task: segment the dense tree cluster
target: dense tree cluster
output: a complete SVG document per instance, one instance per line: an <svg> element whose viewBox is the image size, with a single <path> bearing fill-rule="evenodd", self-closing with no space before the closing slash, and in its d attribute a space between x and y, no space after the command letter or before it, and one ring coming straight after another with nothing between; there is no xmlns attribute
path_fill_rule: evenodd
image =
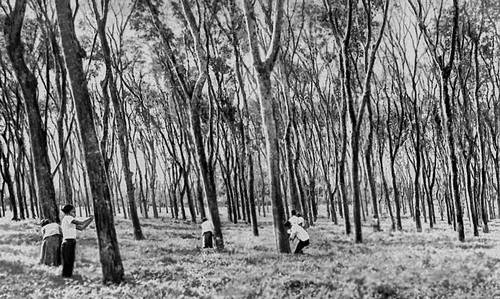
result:
<svg viewBox="0 0 500 299"><path fill-rule="evenodd" d="M212 218L217 249L224 249L222 209L230 222L247 222L257 237L259 216L272 214L277 251L290 252L288 237L283 225L291 210L299 211L311 227L317 219L319 209L325 209L334 226L343 223L346 234L354 233L354 242L362 242L362 222L369 222L376 231L381 230L381 219L390 218L391 230L403 230L401 218L412 217L418 232L427 224L431 229L438 220L446 221L457 231L460 242L465 239L464 220L468 220L476 237L480 228L487 234L489 218L500 217L500 32L500 4L493 0L322 1L178 0L100 0L84 1L9 0L0 2L0 93L0 217L10 211L13 219L46 218L59 222L58 206L72 202L81 214L95 214L104 281L122 281L123 271L113 219L117 215L131 219L135 239L144 239L139 216L158 218L162 213L194 223L207 216Z"/></svg>

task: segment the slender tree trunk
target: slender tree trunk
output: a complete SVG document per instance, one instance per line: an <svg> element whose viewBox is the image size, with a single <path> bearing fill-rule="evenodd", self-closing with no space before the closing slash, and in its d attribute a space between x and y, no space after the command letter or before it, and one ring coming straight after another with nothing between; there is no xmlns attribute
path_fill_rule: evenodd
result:
<svg viewBox="0 0 500 299"><path fill-rule="evenodd" d="M347 149L347 137L348 139L347 130L347 117L346 119L347 111L347 105L345 99L344 101L342 111L342 120L343 118L342 127L342 137L341 154L341 158L339 162L339 182L341 194L343 215L346 235L347 234L348 236L351 232L351 226L349 212L348 198L348 194L345 177L347 173L346 169Z"/></svg>
<svg viewBox="0 0 500 299"><path fill-rule="evenodd" d="M132 179L133 175L130 169L129 150L129 134L126 123L124 110L119 98L119 94L117 90L116 84L112 70L111 52L106 34L107 7L101 19L94 1L94 9L96 16L98 27L98 31L101 44L102 54L103 54L106 67L106 75L108 82L108 86L114 111L116 124L117 124L117 136L119 145L123 171L127 193L130 216L133 226L135 239L140 240L144 239L137 211L135 196L135 188ZM125 207L123 206L125 216ZM105 5L109 5L108 1ZM66 74L65 70L62 74Z"/></svg>
<svg viewBox="0 0 500 299"><path fill-rule="evenodd" d="M191 189L189 185L189 175L187 171L184 171L183 177L186 190L187 199L189 211L191 216L191 221L194 223L196 223L196 214L194 205L191 192Z"/></svg>
<svg viewBox="0 0 500 299"><path fill-rule="evenodd" d="M474 44L474 78L475 78L474 82L475 86L474 91L474 96L476 112L477 130L478 131L479 143L478 149L479 153L479 159L478 163L480 168L479 195L479 199L481 203L481 213L483 224L483 233L489 233L488 220L486 205L486 195L485 193L487 185L487 164L485 151L486 149L484 138L484 131L483 127L481 107L479 102L480 96L480 89L481 79L479 73L479 68L480 68L478 59L479 55L479 38L473 40Z"/></svg>
<svg viewBox="0 0 500 299"><path fill-rule="evenodd" d="M471 176L472 176L471 171L471 164L470 157L464 166L465 170L464 172L464 176L466 180L465 184L466 190L466 195L468 195L469 201L469 210L470 220L473 230L473 235L475 236L479 236L478 225L478 220L477 213L476 202L473 190Z"/></svg>
<svg viewBox="0 0 500 299"><path fill-rule="evenodd" d="M421 161L420 156L421 158L420 151L420 129L418 117L416 113L416 109L415 107L416 129L415 135L416 140L415 147L415 167L414 190L414 201L416 229L418 233L422 231L422 227L420 213L420 198L421 194L419 178L420 176Z"/></svg>
<svg viewBox="0 0 500 299"><path fill-rule="evenodd" d="M447 142L449 153L448 161L451 172L451 184L452 198L454 199L455 209L455 214L457 226L458 238L461 242L465 241L465 236L463 222L463 215L460 194L458 171L458 159L456 154L456 150L453 131L454 123L454 118L452 110L452 106L448 88L449 78L451 69L441 72L441 82L442 98L444 109L446 132Z"/></svg>
<svg viewBox="0 0 500 299"><path fill-rule="evenodd" d="M373 137L374 139L373 133L374 129L373 128L373 119L372 114L371 103L368 103L369 121L369 131L367 141L367 145L365 151L365 162L367 174L368 183L370 188L370 192L372 204L372 208L373 214L372 213L373 223L373 227L374 231L380 231L380 222L377 201L377 195L376 188L375 179L372 168L373 142Z"/></svg>
<svg viewBox="0 0 500 299"><path fill-rule="evenodd" d="M197 95L193 104L196 105L190 109L190 114L191 126L193 133L198 158L205 189L205 194L207 197L208 206L214 227L214 234L216 246L218 250L222 250L224 247L223 237L221 227L221 223L218 210L217 198L217 194L214 169L207 159L205 152L205 147L203 141L198 104L198 99L200 99L200 95Z"/></svg>
<svg viewBox="0 0 500 299"><path fill-rule="evenodd" d="M153 216L155 219L159 217L158 212L158 210L156 200L156 179L157 175L156 170L156 157L154 141L151 137L151 139L149 143L151 151L151 161L150 188L151 199L153 211Z"/></svg>
<svg viewBox="0 0 500 299"><path fill-rule="evenodd" d="M361 220L361 213L360 188L359 165L359 136L354 131L351 136L351 153L352 157L351 174L352 183L353 199L353 216L355 227L355 243L362 243Z"/></svg>
<svg viewBox="0 0 500 299"><path fill-rule="evenodd" d="M197 199L199 207L200 215L201 219L206 218L205 207L204 208L203 197L203 190L200 179L198 177L197 184Z"/></svg>
<svg viewBox="0 0 500 299"><path fill-rule="evenodd" d="M251 219L253 235L258 236L259 235L257 219L255 203L254 177L254 171L253 158L251 154L249 154L249 161L248 159L249 165L249 179L248 183L249 191L249 199L250 207Z"/></svg>
<svg viewBox="0 0 500 299"><path fill-rule="evenodd" d="M401 231L402 229L401 214L400 195L399 190L396 179L395 166L395 157L391 157L390 167L391 169L392 181L394 197L395 204L396 210L396 224L397 230Z"/></svg>

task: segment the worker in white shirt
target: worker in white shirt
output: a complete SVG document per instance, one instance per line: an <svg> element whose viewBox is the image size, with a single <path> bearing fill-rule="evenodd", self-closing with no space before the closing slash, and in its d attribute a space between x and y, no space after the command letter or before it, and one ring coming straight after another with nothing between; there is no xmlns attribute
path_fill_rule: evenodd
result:
<svg viewBox="0 0 500 299"><path fill-rule="evenodd" d="M202 221L201 225L202 231L202 242L203 248L213 248L213 237L214 227L212 221L210 221L206 218L203 218Z"/></svg>
<svg viewBox="0 0 500 299"><path fill-rule="evenodd" d="M80 221L80 220L75 219L76 215L76 211L74 206L70 204L66 204L62 209L64 216L61 222L61 227L63 240L61 245L62 261L63 266L62 269L62 276L68 278L72 277L75 258L76 238L76 230L84 230L91 223L94 218L91 216L85 220Z"/></svg>
<svg viewBox="0 0 500 299"><path fill-rule="evenodd" d="M43 219L40 224L41 225L42 241L40 257L40 263L51 266L59 266L61 263L61 249L62 233L61 228L58 223L52 222L48 219Z"/></svg>
<svg viewBox="0 0 500 299"><path fill-rule="evenodd" d="M296 237L299 241L294 252L296 254L303 254L303 248L304 248L310 244L309 239L309 235L306 230L299 225L297 224L294 225L288 221L285 224L285 228L289 230L290 236L290 240L294 240Z"/></svg>
<svg viewBox="0 0 500 299"><path fill-rule="evenodd" d="M292 210L291 213L292 215L288 221L293 225L299 225L303 227L304 225L304 218L298 213L294 210Z"/></svg>

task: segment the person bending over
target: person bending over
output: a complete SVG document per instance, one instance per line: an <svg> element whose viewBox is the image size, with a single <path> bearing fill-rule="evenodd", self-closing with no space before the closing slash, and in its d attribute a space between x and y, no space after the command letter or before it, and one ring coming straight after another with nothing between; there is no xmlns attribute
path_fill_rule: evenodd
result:
<svg viewBox="0 0 500 299"><path fill-rule="evenodd" d="M214 227L212 221L207 220L207 218L203 218L202 221L201 225L202 231L202 242L203 248L213 248L213 237Z"/></svg>
<svg viewBox="0 0 500 299"><path fill-rule="evenodd" d="M309 235L306 230L299 225L297 224L292 225L288 220L285 224L285 228L289 230L290 236L290 240L294 240L296 237L299 241L294 252L296 254L303 254L303 249L310 244L309 239Z"/></svg>
<svg viewBox="0 0 500 299"><path fill-rule="evenodd" d="M288 221L293 225L300 225L302 228L304 225L304 218L299 214L301 213L297 213L296 210L292 210L291 213L292 215Z"/></svg>
<svg viewBox="0 0 500 299"><path fill-rule="evenodd" d="M73 205L68 204L63 207L62 211L64 214L61 224L63 239L61 250L62 252L62 264L63 262L62 275L64 277L72 277L75 258L76 240L76 231L85 229L93 220L93 215L83 221L75 219L76 213L75 209Z"/></svg>
<svg viewBox="0 0 500 299"><path fill-rule="evenodd" d="M40 264L44 264L50 266L59 266L61 263L61 245L62 235L61 228L58 223L52 222L48 219L43 219L40 224L41 225L42 241L40 256Z"/></svg>

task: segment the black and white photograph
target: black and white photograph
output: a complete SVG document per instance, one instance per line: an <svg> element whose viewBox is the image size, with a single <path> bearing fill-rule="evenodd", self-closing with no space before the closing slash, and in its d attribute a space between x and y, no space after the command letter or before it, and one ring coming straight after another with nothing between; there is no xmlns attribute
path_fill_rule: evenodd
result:
<svg viewBox="0 0 500 299"><path fill-rule="evenodd" d="M500 0L0 0L0 298L489 298L500 298Z"/></svg>

